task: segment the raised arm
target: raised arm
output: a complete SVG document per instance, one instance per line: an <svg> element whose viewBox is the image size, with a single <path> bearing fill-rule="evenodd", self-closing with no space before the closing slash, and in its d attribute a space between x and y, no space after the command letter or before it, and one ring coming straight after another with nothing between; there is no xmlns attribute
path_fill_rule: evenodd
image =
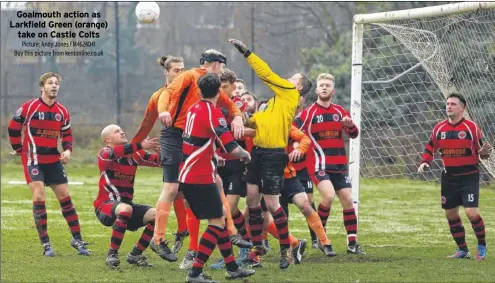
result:
<svg viewBox="0 0 495 283"><path fill-rule="evenodd" d="M159 98L161 94L165 88L163 87L154 93L151 97L147 105L143 118L137 131L135 135L130 142L134 143L137 142L142 142L146 138L153 128L154 124L158 117L158 113L157 108ZM168 102L168 98L164 98L164 100Z"/></svg>
<svg viewBox="0 0 495 283"><path fill-rule="evenodd" d="M274 93L277 97L281 97L283 99L298 100L299 97L299 93L295 86L286 79L282 78L277 74L273 72L266 62L265 62L259 57L248 49L245 44L238 40L234 39L230 39L229 42L235 46L247 59L248 63L253 69L260 78Z"/></svg>

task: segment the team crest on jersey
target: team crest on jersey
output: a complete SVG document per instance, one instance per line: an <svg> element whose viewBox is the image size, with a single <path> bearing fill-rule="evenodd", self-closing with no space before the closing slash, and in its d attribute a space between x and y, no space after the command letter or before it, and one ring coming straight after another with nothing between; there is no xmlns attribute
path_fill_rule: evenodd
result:
<svg viewBox="0 0 495 283"><path fill-rule="evenodd" d="M39 174L39 170L37 168L33 168L31 171L31 174L35 176L37 176Z"/></svg>
<svg viewBox="0 0 495 283"><path fill-rule="evenodd" d="M222 126L226 127L227 125L226 120L223 118L218 118L218 120L221 126Z"/></svg>
<svg viewBox="0 0 495 283"><path fill-rule="evenodd" d="M459 139L465 139L466 137L466 132L464 131L460 131L458 134Z"/></svg>
<svg viewBox="0 0 495 283"><path fill-rule="evenodd" d="M16 112L16 114L15 115L19 117L21 116L23 108L21 106Z"/></svg>
<svg viewBox="0 0 495 283"><path fill-rule="evenodd" d="M321 170L318 172L318 175L322 177L325 176L325 171Z"/></svg>
<svg viewBox="0 0 495 283"><path fill-rule="evenodd" d="M337 122L341 119L340 118L338 114L333 114L333 120Z"/></svg>
<svg viewBox="0 0 495 283"><path fill-rule="evenodd" d="M447 203L446 202L446 199L443 195L441 198L442 205L443 204Z"/></svg>
<svg viewBox="0 0 495 283"><path fill-rule="evenodd" d="M241 108L243 106L243 102L241 101L235 101L235 105L239 108Z"/></svg>
<svg viewBox="0 0 495 283"><path fill-rule="evenodd" d="M55 115L55 117L56 121L60 122L62 119L62 115L58 113Z"/></svg>

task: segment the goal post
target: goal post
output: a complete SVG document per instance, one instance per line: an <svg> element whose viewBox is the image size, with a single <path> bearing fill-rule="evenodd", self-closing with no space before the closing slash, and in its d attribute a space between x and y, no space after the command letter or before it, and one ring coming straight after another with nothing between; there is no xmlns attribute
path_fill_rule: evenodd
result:
<svg viewBox="0 0 495 283"><path fill-rule="evenodd" d="M355 15L353 21L351 101L351 115L360 132L358 138L350 140L349 159L349 173L356 212L358 214L361 179L390 179L388 178L439 181L441 164L436 160L431 167L431 172L423 174L416 173L424 147L435 124L445 118L445 97L454 91L461 92L467 99L467 116L479 124L488 143L493 145L495 141L495 2L462 2L431 7L367 14ZM482 181L492 180L495 175L495 156L483 162Z"/></svg>

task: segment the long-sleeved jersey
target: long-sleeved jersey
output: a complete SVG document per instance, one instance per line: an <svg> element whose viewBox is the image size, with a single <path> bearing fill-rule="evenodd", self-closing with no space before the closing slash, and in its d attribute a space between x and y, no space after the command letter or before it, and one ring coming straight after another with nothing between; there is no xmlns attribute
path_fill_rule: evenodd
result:
<svg viewBox="0 0 495 283"><path fill-rule="evenodd" d="M170 113L172 120L172 127L184 129L186 121L186 113L191 106L201 100L200 90L197 81L203 75L207 73L207 70L203 68L193 68L182 73L162 91L158 100L157 109L159 114L166 111ZM218 105L226 107L229 111L229 115L233 116L242 115L241 111L229 97L228 95L221 91L218 100Z"/></svg>
<svg viewBox="0 0 495 283"><path fill-rule="evenodd" d="M422 161L430 165L433 160L433 155L436 150L440 151L442 160L444 165L445 172L450 175L466 175L479 172L479 157L478 153L483 144L483 138L481 130L476 123L470 120L464 118L456 124L451 124L447 119L439 123L434 127L430 140L426 145Z"/></svg>
<svg viewBox="0 0 495 283"><path fill-rule="evenodd" d="M56 102L50 106L45 103L41 98L36 98L25 103L19 108L10 122L8 127L9 139L13 149L17 152L22 154L23 160L27 160L27 165L34 165L52 163L59 161L60 154L57 148L59 138L61 138L63 150L72 150L73 137L70 125L70 115L67 109L61 104ZM23 133L24 137L22 140L22 131L24 127Z"/></svg>
<svg viewBox="0 0 495 283"><path fill-rule="evenodd" d="M268 101L265 111L256 112L249 121L249 125L256 129L256 135L253 140L256 146L264 148L286 148L290 129L290 125L296 114L296 109L299 102L299 93L295 86L287 80L282 78L271 70L269 66L260 58L256 54L252 53L246 58L249 64L264 83L268 86L275 96Z"/></svg>
<svg viewBox="0 0 495 283"><path fill-rule="evenodd" d="M156 91L150 98L143 116L143 118L137 131L135 135L130 142L136 143L134 142L142 142L147 136L152 129L158 117L158 112L157 107L159 98L162 92L166 87L166 85Z"/></svg>
<svg viewBox="0 0 495 283"><path fill-rule="evenodd" d="M107 147L102 148L98 154L98 165L100 172L99 189L97 197L93 204L96 209L103 201L112 200L126 202L130 202L133 200L134 188L134 181L138 165L154 167L160 167L160 156L157 154L152 154L142 150L141 143L129 143L131 144L118 145L113 148Z"/></svg>
<svg viewBox="0 0 495 283"><path fill-rule="evenodd" d="M355 125L349 128L343 128L342 119L347 116L350 117L348 111L341 106L336 104L331 104L327 109L315 102L300 113L292 124L302 130L312 141L312 150L308 151L307 156L307 163L308 173L312 174L319 171L324 171L336 173L345 173L348 171L347 164L347 159L343 134L344 132L351 138L357 138L359 131Z"/></svg>
<svg viewBox="0 0 495 283"><path fill-rule="evenodd" d="M224 147L223 150L230 153L238 146L232 134L227 127L227 123L220 109L216 107L210 102L203 100L190 107L187 113L187 121L184 129L183 138L183 158L180 165L179 182L190 184L215 184L216 166L214 159L215 145L217 140L220 146Z"/></svg>

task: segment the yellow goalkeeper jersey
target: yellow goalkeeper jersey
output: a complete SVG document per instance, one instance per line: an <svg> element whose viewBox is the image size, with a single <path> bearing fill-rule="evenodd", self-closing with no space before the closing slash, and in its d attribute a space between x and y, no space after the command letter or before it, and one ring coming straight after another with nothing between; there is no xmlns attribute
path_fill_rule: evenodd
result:
<svg viewBox="0 0 495 283"><path fill-rule="evenodd" d="M249 122L256 130L256 134L253 140L255 146L266 148L286 148L288 141L291 124L295 116L299 100L299 93L295 86L287 80L282 78L273 72L267 64L255 54L251 53L246 60L260 78L273 92L276 95L268 101L265 110L260 112L256 112L251 118Z"/></svg>

